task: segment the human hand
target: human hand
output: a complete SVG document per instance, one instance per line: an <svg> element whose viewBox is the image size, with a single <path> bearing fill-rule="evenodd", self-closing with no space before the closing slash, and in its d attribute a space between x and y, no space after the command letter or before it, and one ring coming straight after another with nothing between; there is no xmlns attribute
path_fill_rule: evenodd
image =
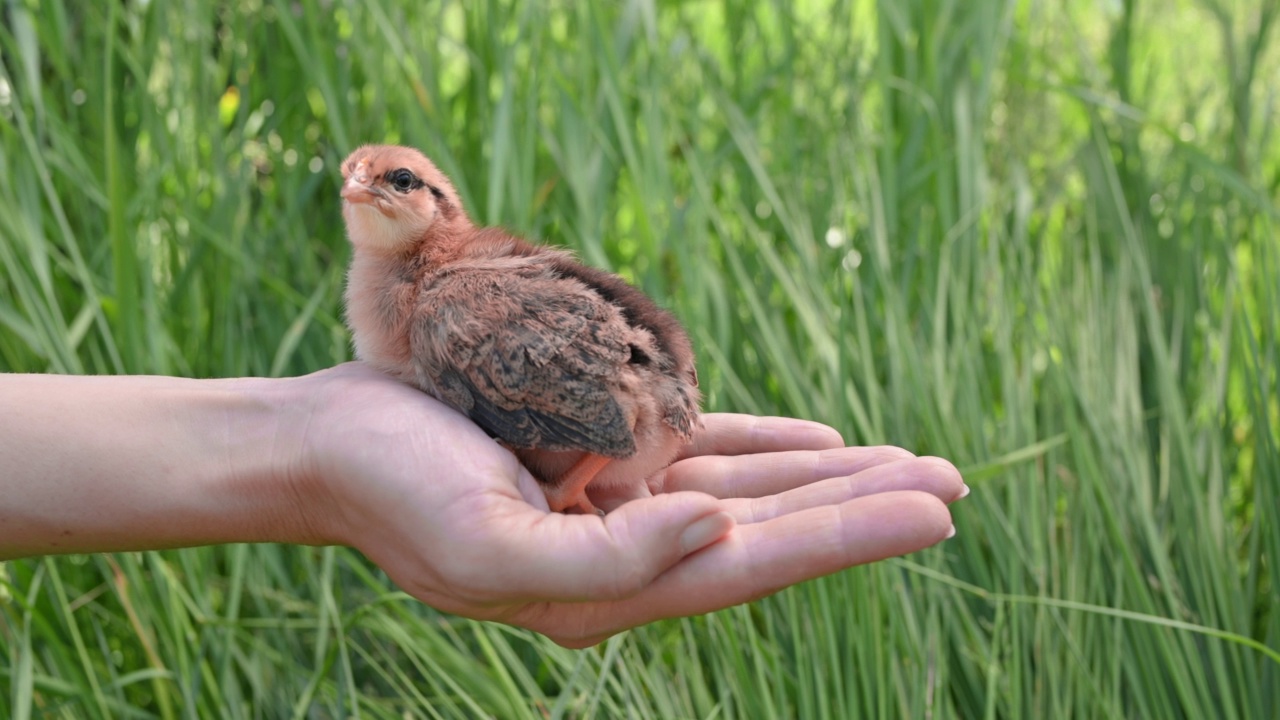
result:
<svg viewBox="0 0 1280 720"><path fill-rule="evenodd" d="M611 512L604 517L550 513L538 482L509 453L458 412L357 362L302 377L313 403L305 420L293 474L298 491L312 498L309 521L317 538L357 547L409 594L438 609L471 618L499 621L532 629L569 648L593 645L622 630L659 619L699 614L760 598L792 584L852 566L920 550L954 532L946 505L968 492L951 463L885 447L845 448L834 429L807 421L725 414L704 415L704 428L678 461L651 479L639 498L592 496Z"/></svg>

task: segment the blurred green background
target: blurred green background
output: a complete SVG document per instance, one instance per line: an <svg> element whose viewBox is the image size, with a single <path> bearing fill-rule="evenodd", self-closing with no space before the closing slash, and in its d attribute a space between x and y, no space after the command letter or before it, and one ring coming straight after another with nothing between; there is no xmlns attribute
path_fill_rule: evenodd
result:
<svg viewBox="0 0 1280 720"><path fill-rule="evenodd" d="M339 216L337 161L361 141L419 145L453 176L474 217L577 249L587 262L616 269L670 306L692 328L709 409L818 418L859 443L890 443L953 459L974 491L953 509L959 536L930 551L822 579L720 614L647 626L580 653L521 631L446 617L405 597L353 550L249 545L0 564L0 685L10 717L455 718L1272 717L1280 703L1280 523L1280 240L1280 44L1275 0L943 0L550 2L3 0L0 39L0 370L71 373L165 373L199 377L304 374L350 357L339 301L348 251Z"/></svg>

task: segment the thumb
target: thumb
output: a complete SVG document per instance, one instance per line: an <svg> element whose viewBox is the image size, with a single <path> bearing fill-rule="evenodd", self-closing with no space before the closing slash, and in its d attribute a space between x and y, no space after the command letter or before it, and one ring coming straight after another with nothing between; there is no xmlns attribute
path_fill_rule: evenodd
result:
<svg viewBox="0 0 1280 720"><path fill-rule="evenodd" d="M670 565L687 555L702 549L725 536L736 525L733 516L721 509L718 501L712 496L697 492L678 492L654 496L624 504L604 518L607 531L613 536L630 535L640 546L638 551L667 559L665 565Z"/></svg>
<svg viewBox="0 0 1280 720"><path fill-rule="evenodd" d="M733 517L721 509L719 501L710 495L694 492L676 492L627 502L603 518L591 515L538 514L543 519L519 532L506 535L501 552L490 554L490 566L504 582L506 593L495 587L496 593L546 601L603 601L632 596L686 556L722 539L735 525Z"/></svg>
<svg viewBox="0 0 1280 720"><path fill-rule="evenodd" d="M695 492L679 492L659 495L625 503L604 518L604 528L610 540L600 561L616 568L607 583L594 588L592 600L607 600L630 596L644 588L655 578L687 556L715 543L727 535L736 526L733 516L721 509L718 501L712 496Z"/></svg>

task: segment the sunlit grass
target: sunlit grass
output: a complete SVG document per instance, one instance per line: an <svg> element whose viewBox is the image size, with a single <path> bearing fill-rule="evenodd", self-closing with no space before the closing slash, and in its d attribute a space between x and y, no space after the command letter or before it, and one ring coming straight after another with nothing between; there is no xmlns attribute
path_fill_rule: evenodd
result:
<svg viewBox="0 0 1280 720"><path fill-rule="evenodd" d="M747 607L641 628L586 652L569 652L525 632L443 616L403 595L359 555L346 549L246 546L4 563L0 598L0 678L13 717L836 717L1268 717L1280 701L1280 621L1274 565L1280 557L1280 241L1280 141L1275 130L1280 67L1274 2L943 2L667 3L319 3L268 2L104 3L7 3L0 46L0 370L214 376L301 374L350 357L339 301L348 249L339 222L336 163L359 141L417 144L453 176L475 217L574 248L589 262L618 270L672 307L693 330L711 409L808 416L835 425L853 442L890 443L955 460L975 491L954 509L959 535L935 550L803 585Z"/></svg>

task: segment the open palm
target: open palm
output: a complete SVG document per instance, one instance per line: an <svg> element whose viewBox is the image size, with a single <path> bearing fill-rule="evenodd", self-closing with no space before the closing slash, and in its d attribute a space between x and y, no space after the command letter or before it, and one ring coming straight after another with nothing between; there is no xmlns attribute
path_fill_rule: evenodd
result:
<svg viewBox="0 0 1280 720"><path fill-rule="evenodd" d="M610 512L604 517L550 513L538 482L507 451L459 413L428 396L355 362L307 376L316 386L296 469L306 491L325 495L320 516L312 519L318 534L360 549L408 593L441 610L477 619L497 620L533 629L566 646L587 646L631 627L662 618L700 614L765 596L789 585L863 563L916 551L942 540L953 531L946 504L968 492L956 469L944 459L919 457L892 447L844 447L839 434L827 426L800 420L725 414L704 415L704 428L675 464L654 476L637 493L591 497Z"/></svg>

